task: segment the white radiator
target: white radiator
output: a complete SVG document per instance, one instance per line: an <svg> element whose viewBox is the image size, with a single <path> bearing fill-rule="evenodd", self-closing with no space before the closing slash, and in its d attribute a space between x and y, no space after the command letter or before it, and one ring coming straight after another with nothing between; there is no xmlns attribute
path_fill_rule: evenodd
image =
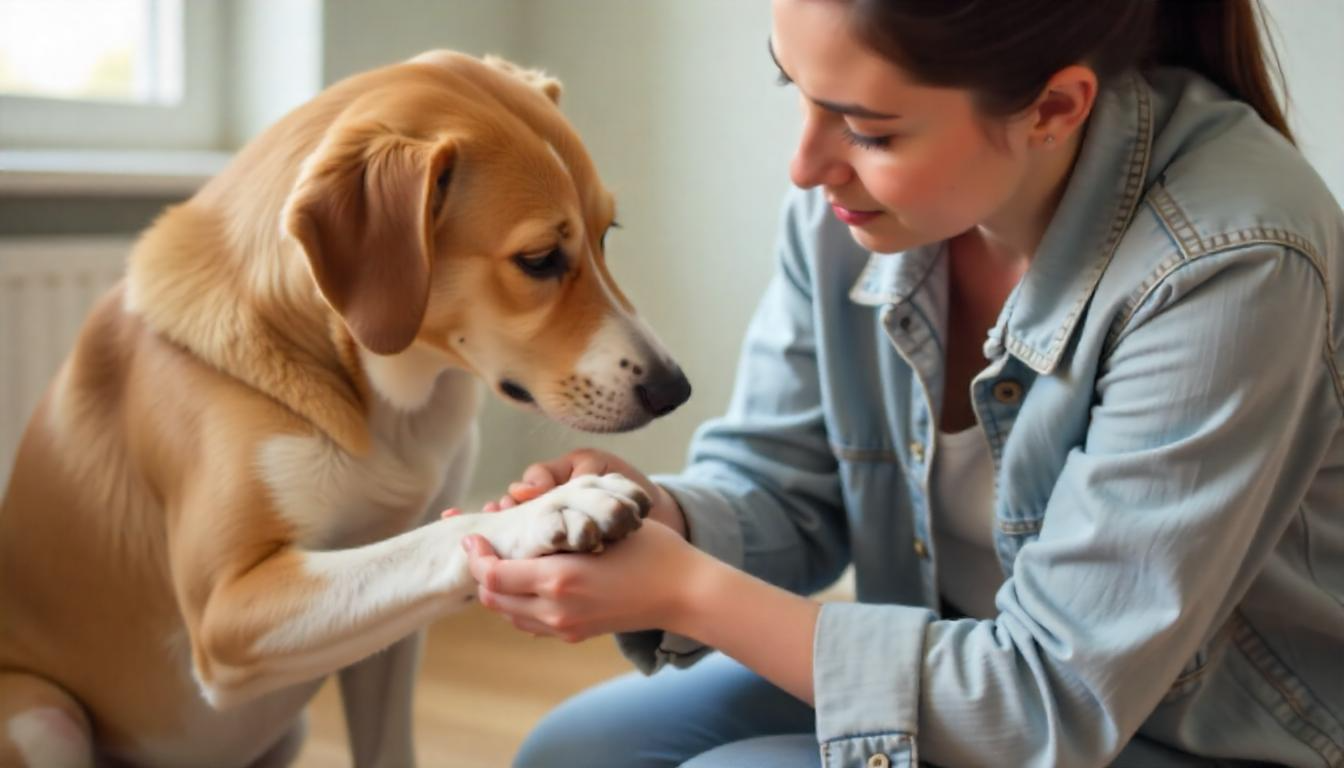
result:
<svg viewBox="0 0 1344 768"><path fill-rule="evenodd" d="M0 238L0 489L6 487L19 440L40 397L71 348L82 322L94 302L122 275L131 240L127 238L85 238L43 237L39 238Z"/></svg>

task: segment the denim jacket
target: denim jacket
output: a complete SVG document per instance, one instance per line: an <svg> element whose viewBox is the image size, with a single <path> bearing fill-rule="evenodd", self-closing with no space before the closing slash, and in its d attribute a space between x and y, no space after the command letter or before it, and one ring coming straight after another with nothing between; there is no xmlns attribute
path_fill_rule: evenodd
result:
<svg viewBox="0 0 1344 768"><path fill-rule="evenodd" d="M941 244L896 254L863 252L816 191L792 193L783 216L778 270L749 328L730 410L698 431L683 474L658 478L683 505L694 545L773 583L804 594L826 586L853 562L859 603L825 603L816 629L814 660L817 732L824 766L897 765L1095 766L1117 761L1156 766L1241 758L1304 766L1344 766L1344 355L1344 216L1323 183L1294 149L1247 108L1189 70L1161 69L1118 78L1101 92L1064 197L1025 276L1010 296L984 346L987 366L970 384L973 406L995 464L995 545L1005 576L994 621L940 616L935 574L958 564L940 560L931 534L930 467L935 461L949 308L947 267ZM696 661L706 650L684 637L648 631L618 637L623 651L644 670Z"/></svg>

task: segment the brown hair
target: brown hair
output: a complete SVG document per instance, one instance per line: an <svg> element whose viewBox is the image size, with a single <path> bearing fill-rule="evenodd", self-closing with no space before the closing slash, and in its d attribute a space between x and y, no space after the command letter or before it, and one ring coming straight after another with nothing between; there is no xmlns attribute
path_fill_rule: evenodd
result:
<svg viewBox="0 0 1344 768"><path fill-rule="evenodd" d="M981 110L988 115L1005 116L1031 105L1055 71L1080 62L1093 68L1102 82L1132 67L1175 65L1196 70L1237 99L1251 105L1265 122L1293 142L1283 107L1275 93L1270 70L1281 85L1282 73L1271 40L1261 34L1263 11L1256 0L849 0L853 27L859 39L927 85L967 88L975 92Z"/></svg>

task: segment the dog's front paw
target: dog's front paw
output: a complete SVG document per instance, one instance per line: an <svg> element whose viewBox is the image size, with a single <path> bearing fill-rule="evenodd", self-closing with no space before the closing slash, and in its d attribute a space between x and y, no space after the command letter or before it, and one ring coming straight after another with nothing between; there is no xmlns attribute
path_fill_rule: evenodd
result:
<svg viewBox="0 0 1344 768"><path fill-rule="evenodd" d="M615 473L600 476L590 475L577 477L535 499L498 514L498 521L507 525L507 529L490 538L496 549L504 558L519 559L560 552L599 552L606 542L615 542L640 527L652 504L648 495L639 485Z"/></svg>

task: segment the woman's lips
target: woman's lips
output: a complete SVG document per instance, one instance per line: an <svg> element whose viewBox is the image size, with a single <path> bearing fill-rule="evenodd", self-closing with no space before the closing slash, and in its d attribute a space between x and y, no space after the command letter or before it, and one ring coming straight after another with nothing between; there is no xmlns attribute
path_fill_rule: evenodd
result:
<svg viewBox="0 0 1344 768"><path fill-rule="evenodd" d="M851 226L859 226L880 215L881 211L862 211L852 210L839 205L832 203L831 206L834 213L841 221Z"/></svg>

